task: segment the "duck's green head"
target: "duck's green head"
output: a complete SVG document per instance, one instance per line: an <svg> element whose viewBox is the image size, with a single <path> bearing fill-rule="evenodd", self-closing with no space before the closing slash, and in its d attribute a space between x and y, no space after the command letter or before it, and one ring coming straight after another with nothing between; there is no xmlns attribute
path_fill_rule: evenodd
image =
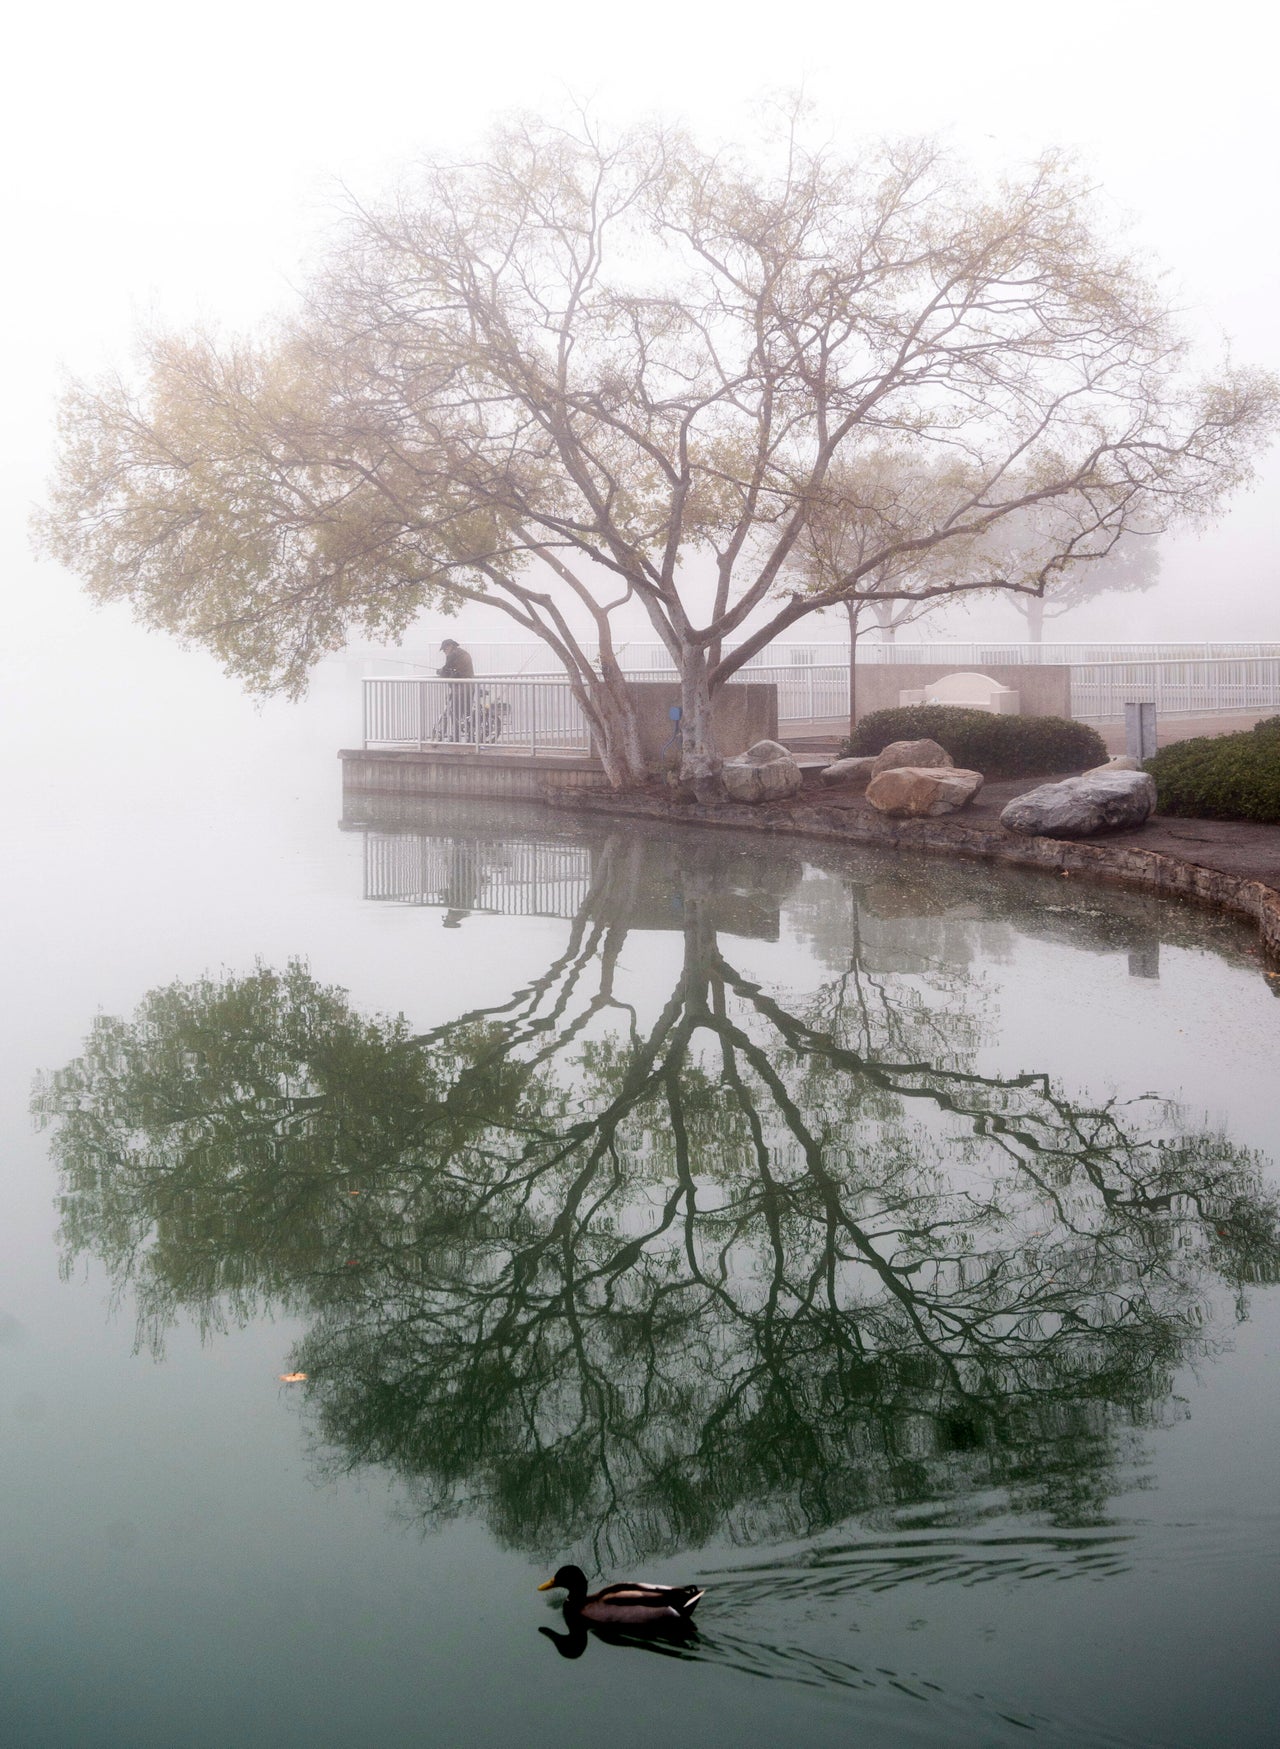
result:
<svg viewBox="0 0 1280 1749"><path fill-rule="evenodd" d="M538 1591L546 1591L555 1588L562 1588L573 1592L586 1590L586 1577L582 1570L575 1565L567 1565L559 1568L553 1577L537 1587Z"/></svg>

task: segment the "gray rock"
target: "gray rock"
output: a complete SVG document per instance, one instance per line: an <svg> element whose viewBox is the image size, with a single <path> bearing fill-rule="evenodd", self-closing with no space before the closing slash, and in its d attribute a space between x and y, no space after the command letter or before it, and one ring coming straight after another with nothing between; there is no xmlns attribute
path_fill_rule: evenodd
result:
<svg viewBox="0 0 1280 1749"><path fill-rule="evenodd" d="M1040 785L1009 802L1000 815L1001 825L1020 834L1073 838L1142 825L1153 810L1156 799L1155 779L1143 771L1113 770L1103 769L1053 784Z"/></svg>
<svg viewBox="0 0 1280 1749"><path fill-rule="evenodd" d="M875 756L860 756L840 759L825 767L820 774L822 784L850 783L864 788L869 781L875 764Z"/></svg>
<svg viewBox="0 0 1280 1749"><path fill-rule="evenodd" d="M771 740L763 740L755 744L743 754L724 763L720 775L725 793L732 801L754 803L783 799L797 792L802 785L802 775L799 765L784 746Z"/></svg>
<svg viewBox="0 0 1280 1749"><path fill-rule="evenodd" d="M983 774L962 768L933 766L929 767L895 767L874 775L866 789L867 802L881 813L897 817L921 817L941 815L957 811L971 801L983 784Z"/></svg>
<svg viewBox="0 0 1280 1749"><path fill-rule="evenodd" d="M763 799L768 800L782 799L795 793L802 787L802 773L798 764L790 757L763 763L756 767Z"/></svg>
<svg viewBox="0 0 1280 1749"><path fill-rule="evenodd" d="M1107 762L1102 765L1088 769L1083 775L1087 776L1102 773L1117 771L1139 771L1143 769L1141 761L1128 754L1118 754L1110 757Z"/></svg>
<svg viewBox="0 0 1280 1749"><path fill-rule="evenodd" d="M875 759L872 770L873 776L887 770L905 767L920 768L953 767L953 759L938 743L928 739L889 743Z"/></svg>

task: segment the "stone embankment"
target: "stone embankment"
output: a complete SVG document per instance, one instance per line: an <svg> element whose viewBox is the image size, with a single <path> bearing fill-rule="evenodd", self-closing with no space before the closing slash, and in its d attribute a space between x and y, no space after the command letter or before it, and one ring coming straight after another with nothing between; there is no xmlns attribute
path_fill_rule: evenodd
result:
<svg viewBox="0 0 1280 1749"><path fill-rule="evenodd" d="M748 805L726 802L712 806L677 801L659 787L623 794L592 789L547 795L555 805L576 812L812 838L945 855L1110 882L1197 902L1243 917L1256 925L1266 951L1280 960L1280 828L1212 821L1153 818L1144 826L1097 839L1018 835L999 825L999 810L1032 785L1026 781L989 783L962 816L894 818L869 807L855 783L802 792L782 802Z"/></svg>

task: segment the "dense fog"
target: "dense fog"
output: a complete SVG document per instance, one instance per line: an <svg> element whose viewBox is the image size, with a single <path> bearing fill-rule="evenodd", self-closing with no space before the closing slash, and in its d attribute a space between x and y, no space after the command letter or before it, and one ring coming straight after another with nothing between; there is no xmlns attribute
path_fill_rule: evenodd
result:
<svg viewBox="0 0 1280 1749"><path fill-rule="evenodd" d="M107 13L30 12L17 29L15 91L7 113L13 265L5 283L4 507L0 535L7 626L1 654L8 746L79 738L87 715L117 735L163 722L174 709L232 723L256 720L208 661L134 628L124 613L93 611L56 567L32 560L25 523L48 469L54 400L62 375L128 364L131 335L140 324L249 326L288 306L311 250L346 196L383 189L419 148L465 145L512 106L561 109L580 98L612 121L658 111L687 118L707 137L748 138L761 96L801 88L842 143L877 134L934 133L979 166L1027 160L1049 144L1076 149L1136 247L1164 266L1168 291L1212 359L1228 341L1237 361L1276 366L1277 238L1265 210L1279 167L1267 58L1250 50L1251 9L1235 0L1214 10L1212 29L1163 34L1143 12L1091 4L1042 20L1011 4L916 9L907 43L896 13L849 9L786 37L787 19L757 4L736 9L729 27L716 11L661 4L637 18L579 4L441 12L376 3L361 10L275 5L264 16L245 4L183 14L131 0ZM1275 638L1279 460L1274 453L1216 526L1165 540L1161 584L1148 594L1104 596L1048 626L1048 638ZM1022 621L1004 604L953 608L929 622L928 636L1024 636ZM452 626L429 624L414 642L428 648L448 629L477 640L504 635L498 617L472 612Z"/></svg>

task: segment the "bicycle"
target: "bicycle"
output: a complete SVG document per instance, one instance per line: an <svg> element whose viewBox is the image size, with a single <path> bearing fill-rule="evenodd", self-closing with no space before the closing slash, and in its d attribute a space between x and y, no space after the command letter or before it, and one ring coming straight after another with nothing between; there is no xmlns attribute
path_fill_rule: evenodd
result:
<svg viewBox="0 0 1280 1749"><path fill-rule="evenodd" d="M490 745L502 740L510 707L506 700L494 700L486 689L476 688L472 699L464 706L462 700L452 697L433 729L432 740L436 742L469 743L480 745Z"/></svg>

